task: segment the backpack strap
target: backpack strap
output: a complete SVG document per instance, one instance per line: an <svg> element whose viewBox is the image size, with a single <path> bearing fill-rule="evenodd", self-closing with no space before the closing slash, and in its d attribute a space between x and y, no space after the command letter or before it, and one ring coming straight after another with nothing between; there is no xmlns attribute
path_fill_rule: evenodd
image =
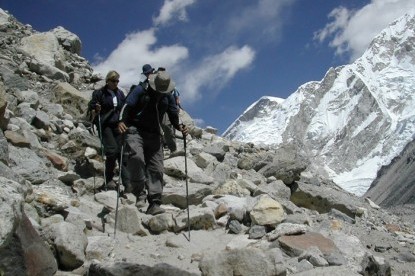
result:
<svg viewBox="0 0 415 276"><path fill-rule="evenodd" d="M149 85L148 81L143 81L145 82L139 82L139 84L143 89L147 91L149 86Z"/></svg>

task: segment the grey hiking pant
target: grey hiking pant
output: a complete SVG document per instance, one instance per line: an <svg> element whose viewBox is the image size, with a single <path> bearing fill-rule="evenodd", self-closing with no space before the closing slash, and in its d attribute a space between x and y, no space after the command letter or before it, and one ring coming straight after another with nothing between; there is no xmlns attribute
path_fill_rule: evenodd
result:
<svg viewBox="0 0 415 276"><path fill-rule="evenodd" d="M127 160L127 169L129 173L130 180L130 184L132 188L132 192L137 198L146 186L148 193L148 198L150 199L156 197L160 199L163 189L164 158L162 144L162 138L160 134L139 130L135 127L131 126L127 129L125 144L125 153Z"/></svg>

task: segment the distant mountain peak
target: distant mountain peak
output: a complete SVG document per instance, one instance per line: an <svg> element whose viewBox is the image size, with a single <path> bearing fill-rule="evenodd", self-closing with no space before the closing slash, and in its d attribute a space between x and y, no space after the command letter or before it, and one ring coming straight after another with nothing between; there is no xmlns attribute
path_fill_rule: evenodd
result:
<svg viewBox="0 0 415 276"><path fill-rule="evenodd" d="M362 196L376 177L378 171L382 166L390 163L415 136L415 9L392 23L378 35L374 39L364 54L352 64L331 68L320 82L310 82L301 86L285 100L275 100L271 97L263 97L248 108L222 135L231 140L278 146L294 143L299 153L309 160L313 167L308 169L323 171L338 185L351 192Z"/></svg>

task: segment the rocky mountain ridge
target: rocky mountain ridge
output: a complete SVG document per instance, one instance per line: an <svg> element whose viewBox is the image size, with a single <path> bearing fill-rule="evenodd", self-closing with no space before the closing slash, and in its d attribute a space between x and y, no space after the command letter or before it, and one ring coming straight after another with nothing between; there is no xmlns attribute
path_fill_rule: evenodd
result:
<svg viewBox="0 0 415 276"><path fill-rule="evenodd" d="M99 139L88 131L88 124L81 119L92 90L103 84L86 60L79 56L81 44L78 37L61 27L42 34L20 23L12 16L0 9L0 127L0 259L0 275L367 275L412 275L415 259L415 239L414 218L398 212L392 214L378 206L369 199L364 200L342 190L325 177L308 171L309 161L298 154L294 143L278 147L262 147L249 143L233 142L218 136L213 128L201 129L194 125L190 115L183 111L181 117L191 130L186 146L178 138L178 152L165 155L165 182L163 203L166 213L155 216L148 216L135 206L135 198L131 193L119 199L115 191L96 192L96 188L102 184L103 166Z"/></svg>

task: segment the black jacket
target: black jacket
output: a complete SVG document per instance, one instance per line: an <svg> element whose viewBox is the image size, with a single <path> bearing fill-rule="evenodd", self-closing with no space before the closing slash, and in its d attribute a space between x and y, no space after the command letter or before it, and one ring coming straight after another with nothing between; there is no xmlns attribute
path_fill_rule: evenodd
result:
<svg viewBox="0 0 415 276"><path fill-rule="evenodd" d="M175 128L179 130L179 110L176 104L174 97L171 93L162 94L155 91L145 83L136 86L129 94L126 99L124 107L122 109L119 120L123 122L128 126L134 126L144 131L161 133L160 127L164 114L167 113L170 121Z"/></svg>
<svg viewBox="0 0 415 276"><path fill-rule="evenodd" d="M97 103L101 104L101 122L102 126L107 126L116 127L118 123L119 114L125 102L125 96L123 92L119 89L113 94L107 89L107 86L105 86L100 89L96 90L92 93L92 97L88 105L89 110L94 110ZM117 99L117 106L114 107L114 101L113 99L114 95ZM94 121L98 120L96 118Z"/></svg>

